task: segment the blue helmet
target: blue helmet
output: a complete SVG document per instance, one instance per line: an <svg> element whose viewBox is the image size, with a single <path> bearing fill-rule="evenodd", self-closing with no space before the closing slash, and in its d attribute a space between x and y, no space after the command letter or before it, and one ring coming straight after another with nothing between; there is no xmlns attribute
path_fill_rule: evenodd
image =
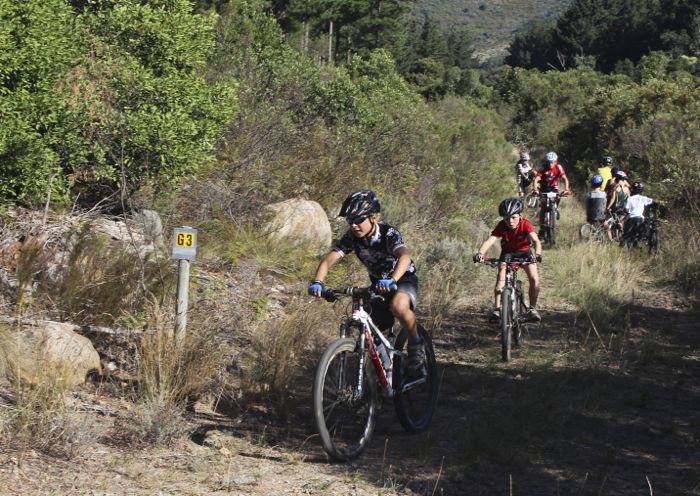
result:
<svg viewBox="0 0 700 496"><path fill-rule="evenodd" d="M601 175L597 174L593 176L591 180L591 183L593 187L597 187L601 185L604 181L603 177Z"/></svg>

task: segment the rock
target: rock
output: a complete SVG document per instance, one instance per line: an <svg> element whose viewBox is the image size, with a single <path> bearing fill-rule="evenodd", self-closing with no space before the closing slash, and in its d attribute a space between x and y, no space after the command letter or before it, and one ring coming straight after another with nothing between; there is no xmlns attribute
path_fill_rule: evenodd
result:
<svg viewBox="0 0 700 496"><path fill-rule="evenodd" d="M0 322L0 356L8 365L3 372L5 376L13 380L19 380L23 383L35 385L50 380L55 380L68 385L76 385L84 382L89 373L101 371L100 358L90 340L71 330L76 326L50 321L27 321L20 330L4 322Z"/></svg>
<svg viewBox="0 0 700 496"><path fill-rule="evenodd" d="M266 229L271 239L281 241L299 243L307 243L320 251L329 249L332 239L331 226L325 211L317 202L301 199L292 199L267 206L274 214Z"/></svg>
<svg viewBox="0 0 700 496"><path fill-rule="evenodd" d="M257 478L253 476L245 474L229 474L224 477L223 482L224 486L232 486L253 485L257 483Z"/></svg>
<svg viewBox="0 0 700 496"><path fill-rule="evenodd" d="M152 244L158 249L164 251L166 247L161 218L158 213L152 210L144 209L134 215L134 220L138 225L143 233L146 242Z"/></svg>

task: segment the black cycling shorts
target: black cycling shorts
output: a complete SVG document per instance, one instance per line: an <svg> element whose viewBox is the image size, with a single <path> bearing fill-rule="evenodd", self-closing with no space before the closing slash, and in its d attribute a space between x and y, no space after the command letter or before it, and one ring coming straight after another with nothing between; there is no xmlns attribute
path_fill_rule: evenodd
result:
<svg viewBox="0 0 700 496"><path fill-rule="evenodd" d="M510 257L515 258L520 258L518 259L526 258L528 259L532 257L532 255L530 251L507 252L503 251L505 252L502 252L499 258L499 262L503 262L507 261L505 259L507 255L510 255Z"/></svg>
<svg viewBox="0 0 700 496"><path fill-rule="evenodd" d="M415 311L417 304L419 288L418 278L415 274L407 273L397 281L398 288L396 292L387 296L385 302L372 302L370 312L372 319L381 330L385 330L391 328L394 322L394 318L389 309L389 305L396 293L400 292L408 294L411 305L411 309ZM371 277L372 283L375 285L378 279Z"/></svg>

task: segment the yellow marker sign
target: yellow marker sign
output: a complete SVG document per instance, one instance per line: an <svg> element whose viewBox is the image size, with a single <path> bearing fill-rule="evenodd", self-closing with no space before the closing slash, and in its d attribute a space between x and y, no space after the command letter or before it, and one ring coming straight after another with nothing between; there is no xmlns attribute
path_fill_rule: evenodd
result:
<svg viewBox="0 0 700 496"><path fill-rule="evenodd" d="M180 228L175 228L173 232L172 257L174 259L194 260L196 255L197 239L197 230L189 227L184 227Z"/></svg>

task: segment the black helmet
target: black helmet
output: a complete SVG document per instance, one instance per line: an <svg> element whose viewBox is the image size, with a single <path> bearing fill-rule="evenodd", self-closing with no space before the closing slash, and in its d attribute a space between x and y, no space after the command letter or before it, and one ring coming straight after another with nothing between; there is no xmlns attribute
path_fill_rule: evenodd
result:
<svg viewBox="0 0 700 496"><path fill-rule="evenodd" d="M632 188L632 193L635 194L639 194L643 192L645 187L643 183L641 182L634 182Z"/></svg>
<svg viewBox="0 0 700 496"><path fill-rule="evenodd" d="M601 156L598 163L608 165L612 165L613 161L612 157L608 156Z"/></svg>
<svg viewBox="0 0 700 496"><path fill-rule="evenodd" d="M498 211L500 216L507 217L520 213L524 210L524 204L520 199L516 198L507 198L500 203Z"/></svg>
<svg viewBox="0 0 700 496"><path fill-rule="evenodd" d="M353 219L366 217L372 214L380 212L380 204L378 199L374 192L370 190L358 190L347 197L343 203L340 211L339 216Z"/></svg>

